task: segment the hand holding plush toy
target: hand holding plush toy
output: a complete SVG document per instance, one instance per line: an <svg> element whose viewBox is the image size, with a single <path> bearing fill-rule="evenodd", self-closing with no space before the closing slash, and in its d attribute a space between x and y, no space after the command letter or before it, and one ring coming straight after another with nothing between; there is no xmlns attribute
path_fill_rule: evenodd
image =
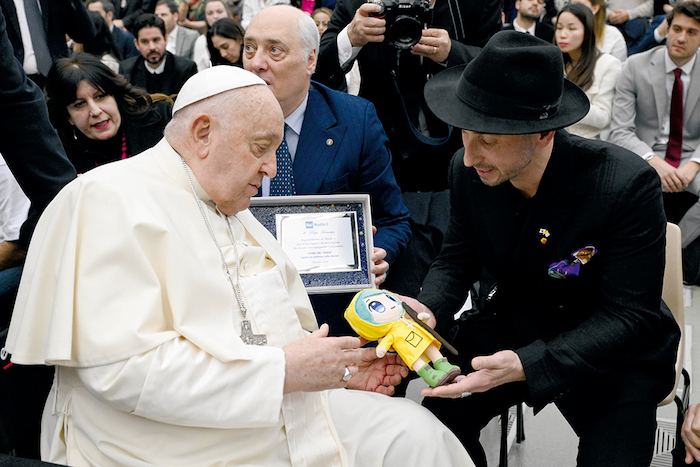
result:
<svg viewBox="0 0 700 467"><path fill-rule="evenodd" d="M400 300L390 292L374 289L366 289L355 295L345 312L345 318L356 332L362 337L371 341L382 339L376 350L377 357L382 358L390 348L395 350L407 365L411 368L432 387L447 384L462 372L458 367L450 364L439 350L441 343L427 330L407 316ZM430 316L426 313L420 313L417 318L425 321ZM428 362L433 361L433 368Z"/></svg>

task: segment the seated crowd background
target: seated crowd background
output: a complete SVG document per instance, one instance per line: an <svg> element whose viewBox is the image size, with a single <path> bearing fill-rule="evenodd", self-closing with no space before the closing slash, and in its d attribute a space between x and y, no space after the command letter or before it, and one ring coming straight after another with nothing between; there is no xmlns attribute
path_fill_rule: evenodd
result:
<svg viewBox="0 0 700 467"><path fill-rule="evenodd" d="M41 210L66 182L100 165L127 159L157 145L172 117L172 106L185 83L199 72L220 64L243 68L265 80L283 111L285 156L277 155L277 167L294 167L287 179L265 177L258 190L260 196L347 192L370 193L375 231L375 250L372 257L377 286L415 298L447 235L451 209L448 176L452 155L464 145L461 132L435 117L422 92L427 82L446 68L469 64L495 34L504 29L532 35L559 47L563 63L562 74L584 91L591 108L583 118L565 129L572 135L615 144L638 155L656 170L661 180L667 219L681 225L685 284L700 285L700 101L700 68L695 66L700 39L700 4L692 0L666 3L643 0L602 1L496 0L437 0L423 19L429 26L408 50L386 44L396 39L383 30L374 14L380 7L362 0L194 0L126 0L115 4L108 0L53 0L47 9L42 0L20 0L24 8L15 8L17 0L0 0L13 53L29 78L44 90L49 119L59 138L42 144L58 153L49 194L31 195L32 211L12 184L2 185L0 263L0 330L8 326L30 235ZM319 323L330 323L330 336L354 335L341 316L351 295L311 296L311 303ZM299 35L300 47L274 50L275 41ZM36 412L19 433L31 439L41 414ZM15 450L16 455L38 458L38 445L30 443ZM687 426L683 440L700 447L694 436L700 428ZM475 295L492 282L485 276L472 288ZM24 188L27 183L8 157L8 164ZM279 58L293 55L301 58L288 67ZM32 397L44 398L50 382L41 374L44 391ZM455 331L449 325L440 330L452 338ZM297 18L309 14L317 27ZM29 215L23 234L17 226ZM399 396L405 391L405 381L395 389ZM43 16L48 28L36 27ZM298 21L298 31L285 20Z"/></svg>

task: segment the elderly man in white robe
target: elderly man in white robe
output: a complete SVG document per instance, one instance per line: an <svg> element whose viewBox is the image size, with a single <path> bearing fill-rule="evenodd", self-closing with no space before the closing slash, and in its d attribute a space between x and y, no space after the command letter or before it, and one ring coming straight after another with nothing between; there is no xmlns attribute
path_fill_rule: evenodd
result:
<svg viewBox="0 0 700 467"><path fill-rule="evenodd" d="M14 363L55 365L57 374L42 417L42 459L75 466L215 465L304 466L473 466L458 440L426 410L411 401L386 397L407 371L397 360L378 360L353 337L327 338L328 326L318 327L300 277L273 237L246 210L264 175L275 176L275 150L282 140L283 116L275 97L259 77L235 67L215 67L202 72L187 81L174 105L174 117L158 145L136 157L97 168L70 183L45 211L32 240L7 343Z"/></svg>

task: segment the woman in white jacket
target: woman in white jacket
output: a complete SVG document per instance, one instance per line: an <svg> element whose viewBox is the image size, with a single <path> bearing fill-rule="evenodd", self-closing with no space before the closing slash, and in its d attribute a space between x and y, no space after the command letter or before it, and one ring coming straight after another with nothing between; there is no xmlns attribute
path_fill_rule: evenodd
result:
<svg viewBox="0 0 700 467"><path fill-rule="evenodd" d="M579 4L565 5L557 17L555 36L556 42L564 56L565 70L565 76L580 87L587 95L591 104L589 112L582 120L568 128L570 133L589 138L599 138L601 133L609 127L615 87L621 68L621 61L608 54L600 52L596 47L593 14L589 8Z"/></svg>

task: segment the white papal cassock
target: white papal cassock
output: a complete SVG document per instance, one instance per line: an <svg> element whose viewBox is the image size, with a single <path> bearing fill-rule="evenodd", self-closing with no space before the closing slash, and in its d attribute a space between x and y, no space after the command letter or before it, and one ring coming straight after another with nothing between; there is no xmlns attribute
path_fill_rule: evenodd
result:
<svg viewBox="0 0 700 467"><path fill-rule="evenodd" d="M215 246L195 200L180 157L164 139L156 147L136 157L92 170L69 184L46 209L32 239L7 342L14 363L56 365L57 372L42 420L42 459L77 466L205 466L209 465L310 466L473 466L458 440L428 412L413 402L365 392L342 390L282 395L286 368L282 347L318 328L300 277L275 240L246 210L230 218L241 261L241 286L254 332L267 334L268 346L247 346L239 339L241 314ZM235 274L235 253L224 219L191 173L191 176L230 269Z"/></svg>

